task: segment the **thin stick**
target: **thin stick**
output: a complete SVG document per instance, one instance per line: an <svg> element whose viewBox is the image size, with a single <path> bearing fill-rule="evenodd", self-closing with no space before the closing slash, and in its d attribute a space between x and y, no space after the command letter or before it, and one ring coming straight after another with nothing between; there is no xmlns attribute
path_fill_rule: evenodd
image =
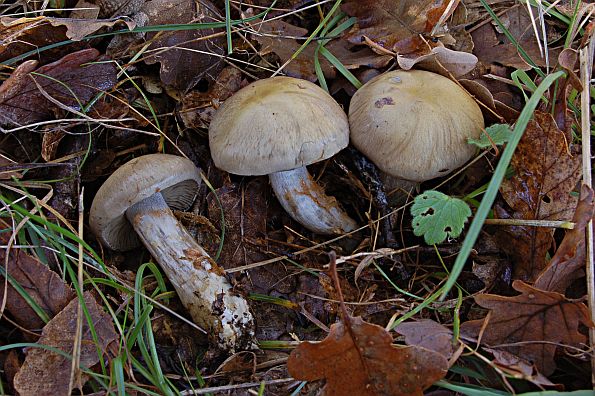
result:
<svg viewBox="0 0 595 396"><path fill-rule="evenodd" d="M567 229L573 229L576 225L571 221L563 221L541 220L512 219L486 219L484 224L497 225L523 226L542 227L560 228Z"/></svg>
<svg viewBox="0 0 595 396"><path fill-rule="evenodd" d="M580 70L583 89L581 95L581 113L582 147L583 182L592 188L591 150L590 143L591 136L590 131L590 78L592 70L593 58L595 43L592 35L588 45L580 50ZM586 235L586 274L588 293L588 303L592 320L595 320L595 276L593 244L593 222L592 220L587 224ZM595 328L589 328L589 336L591 348L595 345ZM595 386L595 355L591 355L592 378L592 382Z"/></svg>

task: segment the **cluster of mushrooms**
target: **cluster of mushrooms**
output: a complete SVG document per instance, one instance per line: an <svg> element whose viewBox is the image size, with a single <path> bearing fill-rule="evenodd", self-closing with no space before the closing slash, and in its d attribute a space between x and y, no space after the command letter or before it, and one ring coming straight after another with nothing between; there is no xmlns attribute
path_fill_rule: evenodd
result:
<svg viewBox="0 0 595 396"><path fill-rule="evenodd" d="M209 127L209 141L212 157L216 166L230 173L247 176L268 175L275 195L289 215L312 232L329 235L349 232L357 228L357 224L341 207L335 198L327 196L306 170L306 166L330 158L347 146L349 141L391 178L417 183L445 175L467 162L475 152L466 139L479 137L484 126L483 117L479 107L466 91L447 78L430 72L398 70L382 74L366 83L352 98L348 116L329 94L312 82L288 77L275 77L257 81L241 89L218 109ZM128 250L143 244L162 267L195 323L205 329L220 348L231 351L255 348L253 316L244 297L234 292L223 270L177 221L171 209L187 210L193 202L201 181L199 169L188 159L165 154L153 154L136 158L119 168L102 186L93 201L89 221L92 229L104 246L114 250Z"/></svg>

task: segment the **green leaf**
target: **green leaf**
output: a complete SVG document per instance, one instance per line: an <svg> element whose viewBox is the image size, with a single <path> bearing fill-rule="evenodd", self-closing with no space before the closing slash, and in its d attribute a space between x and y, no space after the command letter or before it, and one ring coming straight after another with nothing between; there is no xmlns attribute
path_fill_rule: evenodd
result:
<svg viewBox="0 0 595 396"><path fill-rule="evenodd" d="M463 229L464 224L472 213L469 207L463 200L451 197L435 190L429 190L416 197L411 208L411 213L414 217L412 222L414 233L417 237L423 235L426 243L430 245L443 242L448 236L454 238L459 236Z"/></svg>
<svg viewBox="0 0 595 396"><path fill-rule="evenodd" d="M509 125L505 124L495 124L485 129L486 133L482 133L479 139L468 138L468 143L476 146L482 149L492 147L492 144L498 145L502 145L508 142L512 134L512 131ZM485 134L489 135L489 139Z"/></svg>

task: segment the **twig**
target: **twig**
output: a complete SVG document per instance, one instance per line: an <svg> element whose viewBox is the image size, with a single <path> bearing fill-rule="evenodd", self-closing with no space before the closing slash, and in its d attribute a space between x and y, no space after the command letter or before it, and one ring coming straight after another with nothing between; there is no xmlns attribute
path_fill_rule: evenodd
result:
<svg viewBox="0 0 595 396"><path fill-rule="evenodd" d="M581 95L581 113L582 147L583 182L592 188L591 150L590 143L591 136L590 131L590 78L592 70L593 58L595 47L595 43L591 34L587 47L580 49L580 71L583 88ZM588 294L588 303L590 310L591 320L595 319L595 276L593 244L593 220L588 223L586 230L586 274ZM589 337L591 348L595 343L595 329L591 327L589 330ZM595 356L591 355L592 381L595 386Z"/></svg>

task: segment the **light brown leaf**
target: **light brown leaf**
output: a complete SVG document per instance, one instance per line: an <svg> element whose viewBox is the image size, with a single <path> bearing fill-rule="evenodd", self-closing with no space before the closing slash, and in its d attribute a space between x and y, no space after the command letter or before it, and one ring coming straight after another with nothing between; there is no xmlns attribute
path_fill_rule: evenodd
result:
<svg viewBox="0 0 595 396"><path fill-rule="evenodd" d="M25 362L15 377L14 382L15 388L21 396L64 395L68 394L71 369L71 360L47 349L38 347L34 348L28 348ZM118 336L114 328L111 318L97 303L91 294L86 292L84 301L92 321L97 338L97 343L93 338L86 320L83 316L83 326L80 356L80 366L90 368L99 362L106 350L109 344L117 340ZM52 347L71 355L76 332L76 316L79 299L75 298L44 327L39 344Z"/></svg>
<svg viewBox="0 0 595 396"><path fill-rule="evenodd" d="M594 194L592 189L583 184L581 191L581 197L576 209L573 219L575 226L572 230L567 231L563 240L552 258L545 269L540 273L535 282L534 286L543 290L559 292L563 294L572 281L583 275L582 269L585 265L585 228L588 222L592 219L595 209Z"/></svg>
<svg viewBox="0 0 595 396"><path fill-rule="evenodd" d="M559 130L551 114L535 111L533 120L529 123L513 157L511 163L515 170L515 175L502 183L500 190L501 194L512 210L509 212L503 208L496 207L498 217L531 220L570 220L578 199L571 195L580 178L581 157L579 154L571 155L563 132ZM532 282L546 265L546 254L552 243L553 229L540 227L512 226L499 229L499 236L503 242L503 247L513 258L516 264L514 278Z"/></svg>
<svg viewBox="0 0 595 396"><path fill-rule="evenodd" d="M551 374L555 369L554 355L558 344L577 346L587 341L586 336L577 331L580 324L591 327L595 325L589 318L589 311L583 303L569 300L559 293L541 290L533 287L521 281L513 281L513 288L522 294L508 297L498 295L482 294L475 297L476 303L483 307L491 310L491 318L484 331L481 341L491 347L496 349L501 344L507 344L500 348L530 361L545 375ZM461 334L472 337L477 337L483 324L484 319L464 322L461 327Z"/></svg>
<svg viewBox="0 0 595 396"><path fill-rule="evenodd" d="M365 322L359 317L349 318L348 324L341 323L333 324L328 337L318 343L302 342L291 354L287 363L290 374L297 379L310 381L325 378L327 382L322 392L326 396L351 394L365 396L380 395L401 396L422 395L424 389L445 376L447 368L447 362L444 356L436 352L416 346L398 347L392 345L392 337L384 328Z"/></svg>
<svg viewBox="0 0 595 396"><path fill-rule="evenodd" d="M62 310L75 296L74 291L54 272L33 257L27 254L21 249L12 248L10 252L7 271L11 278L27 292L29 297L51 318ZM9 281L6 296L3 295L4 287L4 277L0 277L0 300L6 297L6 309L12 316L15 321L25 328L34 331L44 326L45 322L39 317L21 294L10 283ZM10 233L0 233L0 245L8 245ZM0 265L4 266L7 251L3 247L0 251ZM12 228L5 222L0 219L0 229L7 229Z"/></svg>
<svg viewBox="0 0 595 396"><path fill-rule="evenodd" d="M87 49L70 54L55 62L36 69L36 61L27 61L21 64L13 73L0 87L0 126L19 126L47 119L60 107L47 99L39 88L43 89L45 93L64 105L77 110L100 92L111 89L117 81L115 67L112 63L86 64L96 60L100 53L94 49Z"/></svg>
<svg viewBox="0 0 595 396"><path fill-rule="evenodd" d="M342 10L349 15L357 17L358 21L349 32L348 39L352 44L363 44L366 37L382 47L395 53L404 54L413 52L422 46L425 42L420 35L430 33L446 10L450 2L449 0L425 0L421 1L409 0L396 1L392 0L349 0L341 6ZM450 9L449 13L453 12L458 2Z"/></svg>
<svg viewBox="0 0 595 396"><path fill-rule="evenodd" d="M144 59L147 64L160 63L160 78L164 84L184 92L196 85L203 77L208 82L213 81L224 65L220 58L224 53L224 46L225 40L223 36L207 38L222 29L194 29L188 30L153 32L147 34L147 40L151 42L149 49L149 56ZM144 4L140 12L148 16L148 25L156 25L217 22L216 12L217 8L207 0L196 2L192 0L151 0Z"/></svg>
<svg viewBox="0 0 595 396"><path fill-rule="evenodd" d="M419 346L440 353L448 359L451 357L454 351L453 334L451 330L440 324L430 319L423 319L418 321L401 323L395 329L395 331L405 336L405 342L409 345Z"/></svg>

